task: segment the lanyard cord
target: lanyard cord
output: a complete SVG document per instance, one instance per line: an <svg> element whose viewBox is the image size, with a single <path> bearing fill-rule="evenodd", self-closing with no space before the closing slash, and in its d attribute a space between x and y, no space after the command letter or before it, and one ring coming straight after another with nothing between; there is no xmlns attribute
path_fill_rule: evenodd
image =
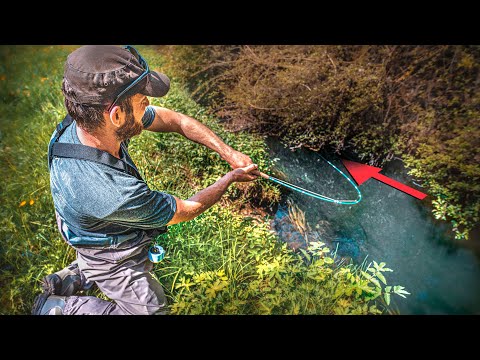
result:
<svg viewBox="0 0 480 360"><path fill-rule="evenodd" d="M354 182L348 177L339 169L329 161L322 156L318 155L321 157L329 164L335 169L343 176L347 179L356 190L358 194L357 200L343 200L333 199L328 197L305 189L276 178L265 174L264 173L260 173L262 177L301 193L315 198L321 200L338 204L345 205L351 205L356 204L360 202L362 198L361 192Z"/></svg>

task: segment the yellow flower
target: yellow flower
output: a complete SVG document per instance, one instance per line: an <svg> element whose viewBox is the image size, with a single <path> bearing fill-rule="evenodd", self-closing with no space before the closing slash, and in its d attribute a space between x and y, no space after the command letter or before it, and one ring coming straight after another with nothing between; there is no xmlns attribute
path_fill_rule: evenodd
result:
<svg viewBox="0 0 480 360"><path fill-rule="evenodd" d="M46 77L43 77L40 79L42 83L49 78Z"/></svg>
<svg viewBox="0 0 480 360"><path fill-rule="evenodd" d="M29 205L33 205L34 204L34 200L32 198L29 203Z"/></svg>
<svg viewBox="0 0 480 360"><path fill-rule="evenodd" d="M25 200L23 201L18 205L21 207L25 205L26 205L26 201Z"/></svg>
<svg viewBox="0 0 480 360"><path fill-rule="evenodd" d="M350 306L350 302L348 300L344 299L341 299L337 301L338 305L343 308L346 308Z"/></svg>

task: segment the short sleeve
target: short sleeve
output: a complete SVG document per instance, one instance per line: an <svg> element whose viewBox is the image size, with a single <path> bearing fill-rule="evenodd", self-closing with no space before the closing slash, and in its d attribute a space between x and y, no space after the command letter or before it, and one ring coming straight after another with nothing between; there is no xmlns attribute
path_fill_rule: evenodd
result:
<svg viewBox="0 0 480 360"><path fill-rule="evenodd" d="M153 122L156 114L153 106L149 105L150 106L147 106L144 114L142 118L142 121L144 129L148 128Z"/></svg>
<svg viewBox="0 0 480 360"><path fill-rule="evenodd" d="M115 207L114 211L103 219L112 223L125 226L129 226L141 229L149 229L158 228L166 225L173 217L176 211L176 201L174 197L167 193L158 191L150 190L144 182L130 176L131 181L127 184L124 183L122 187L118 189L121 192L120 197L124 199L122 203Z"/></svg>

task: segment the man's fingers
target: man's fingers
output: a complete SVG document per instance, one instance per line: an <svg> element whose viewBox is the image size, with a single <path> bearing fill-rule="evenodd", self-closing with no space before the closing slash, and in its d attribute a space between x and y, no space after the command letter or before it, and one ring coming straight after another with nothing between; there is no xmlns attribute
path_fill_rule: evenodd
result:
<svg viewBox="0 0 480 360"><path fill-rule="evenodd" d="M258 169L258 165L256 164L251 164L244 168L245 171L249 173Z"/></svg>

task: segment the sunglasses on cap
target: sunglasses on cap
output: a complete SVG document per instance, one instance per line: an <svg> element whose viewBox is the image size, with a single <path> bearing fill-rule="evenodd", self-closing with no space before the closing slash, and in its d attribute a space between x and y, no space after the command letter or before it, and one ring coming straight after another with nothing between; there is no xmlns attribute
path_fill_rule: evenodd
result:
<svg viewBox="0 0 480 360"><path fill-rule="evenodd" d="M144 72L121 92L116 97L112 104L108 107L108 112L112 111L111 110L119 99L126 93L142 80L147 76L150 72L148 64L145 59L141 56L139 52L132 46L127 45L127 46L122 47L127 50L138 60L139 64L143 67L144 71Z"/></svg>

